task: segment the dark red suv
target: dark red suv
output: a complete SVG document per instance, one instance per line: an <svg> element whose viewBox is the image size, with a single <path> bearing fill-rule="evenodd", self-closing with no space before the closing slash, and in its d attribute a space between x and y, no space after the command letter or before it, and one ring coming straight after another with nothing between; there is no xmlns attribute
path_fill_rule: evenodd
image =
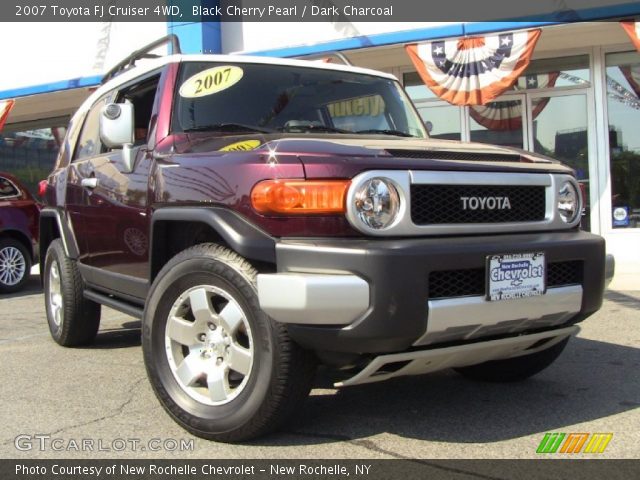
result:
<svg viewBox="0 0 640 480"><path fill-rule="evenodd" d="M39 218L39 205L25 187L14 177L6 173L0 172L0 293L8 293L17 291L24 287L29 278L31 266L37 261L37 249Z"/></svg>
<svg viewBox="0 0 640 480"><path fill-rule="evenodd" d="M605 284L605 251L603 238L580 230L581 192L571 168L535 154L484 145L430 140L416 111L395 76L344 65L239 56L175 55L133 65L149 52L139 51L116 67L72 119L54 171L50 174L41 221L41 246L47 317L53 338L63 346L91 342L98 331L101 304L142 318L142 344L147 372L160 403L178 423L196 435L228 442L248 439L277 428L299 407L312 385L316 364L323 363L336 372L336 386L341 387L452 368L471 378L495 381L522 380L552 364L582 321L600 308Z"/></svg>

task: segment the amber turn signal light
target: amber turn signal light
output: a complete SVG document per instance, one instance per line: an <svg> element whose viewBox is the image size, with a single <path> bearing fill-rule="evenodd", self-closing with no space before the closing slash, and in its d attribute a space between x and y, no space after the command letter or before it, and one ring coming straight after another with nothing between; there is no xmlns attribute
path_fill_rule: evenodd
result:
<svg viewBox="0 0 640 480"><path fill-rule="evenodd" d="M345 197L350 181L346 180L265 180L255 185L251 193L251 200L253 208L258 212L264 214L337 214L345 212Z"/></svg>

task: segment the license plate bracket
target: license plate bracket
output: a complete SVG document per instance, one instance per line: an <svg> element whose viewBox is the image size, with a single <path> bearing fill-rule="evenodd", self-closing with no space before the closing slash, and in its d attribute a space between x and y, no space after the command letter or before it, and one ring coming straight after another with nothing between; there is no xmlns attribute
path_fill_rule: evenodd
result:
<svg viewBox="0 0 640 480"><path fill-rule="evenodd" d="M487 256L486 301L498 301L516 299L544 295L546 291L546 262L544 252L531 252L533 253L500 254Z"/></svg>

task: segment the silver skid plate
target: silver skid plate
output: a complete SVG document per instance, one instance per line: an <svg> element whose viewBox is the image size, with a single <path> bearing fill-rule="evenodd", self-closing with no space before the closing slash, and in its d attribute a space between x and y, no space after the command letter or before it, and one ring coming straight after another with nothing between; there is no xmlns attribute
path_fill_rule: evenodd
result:
<svg viewBox="0 0 640 480"><path fill-rule="evenodd" d="M579 326L572 326L567 328L532 334L456 346L376 356L362 371L347 380L335 383L335 387L341 387L381 381L400 376L424 374L449 368L468 366L485 362L491 360L503 359L536 352L547 348L569 336L575 334L579 331ZM394 371L386 371L384 367L399 362L409 362ZM528 349L533 345L543 339L550 339L536 348Z"/></svg>

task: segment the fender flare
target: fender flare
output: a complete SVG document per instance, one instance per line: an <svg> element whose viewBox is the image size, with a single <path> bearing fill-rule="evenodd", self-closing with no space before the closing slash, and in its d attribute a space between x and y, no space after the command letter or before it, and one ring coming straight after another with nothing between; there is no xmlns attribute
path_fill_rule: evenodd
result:
<svg viewBox="0 0 640 480"><path fill-rule="evenodd" d="M54 218L56 222L66 255L72 259L77 259L79 255L79 248L70 225L67 221L67 217L64 212L62 212L55 208L49 207L45 207L40 211L39 230L41 237L42 237L45 230L43 230L43 219L47 219ZM46 245L41 240L40 245L40 257L43 262L46 254Z"/></svg>
<svg viewBox="0 0 640 480"><path fill-rule="evenodd" d="M276 264L276 239L253 225L238 214L228 209L212 207L167 207L155 210L152 215L151 222L150 266L152 277L155 271L154 262L154 247L157 223L162 221L185 222L196 222L205 224L212 228L225 242L230 248L240 255L246 258Z"/></svg>

